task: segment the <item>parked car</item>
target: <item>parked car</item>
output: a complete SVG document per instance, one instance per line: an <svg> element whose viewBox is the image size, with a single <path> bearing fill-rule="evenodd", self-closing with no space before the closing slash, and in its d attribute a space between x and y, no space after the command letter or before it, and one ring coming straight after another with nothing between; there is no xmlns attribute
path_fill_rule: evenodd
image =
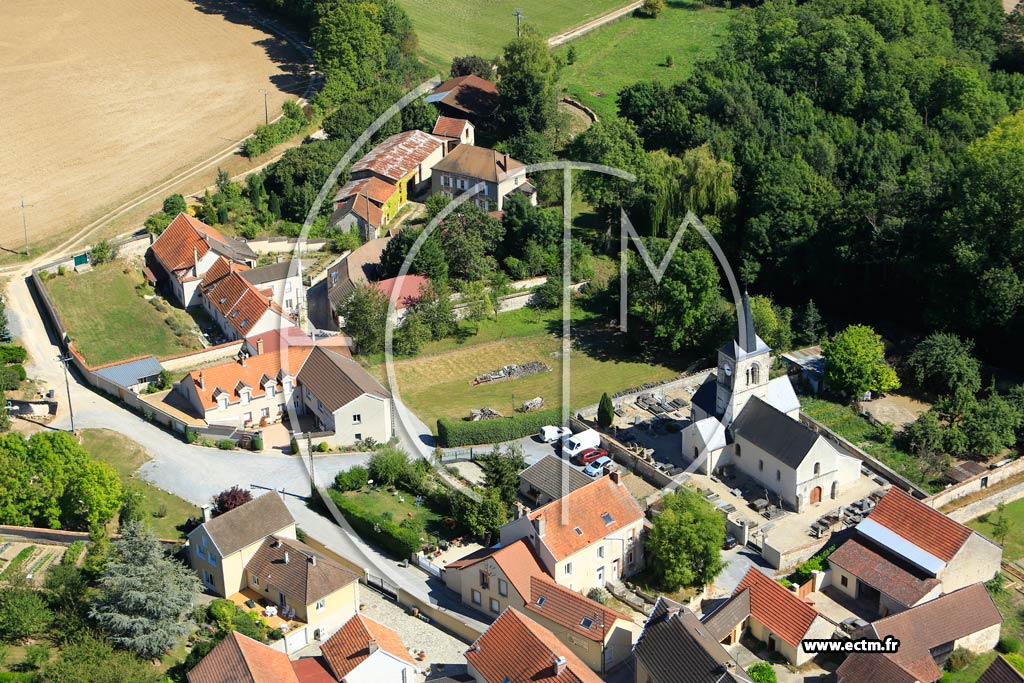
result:
<svg viewBox="0 0 1024 683"><path fill-rule="evenodd" d="M573 462L578 465L585 465L590 463L597 459L608 455L607 451L602 448L588 448L581 452L573 458Z"/></svg>
<svg viewBox="0 0 1024 683"><path fill-rule="evenodd" d="M735 548L737 544L737 541L735 537L731 535L727 535L724 541L723 546L723 550L729 550Z"/></svg>
<svg viewBox="0 0 1024 683"><path fill-rule="evenodd" d="M588 449L601 447L600 434L592 429L588 429L576 434L565 437L562 443L562 453L570 459Z"/></svg>
<svg viewBox="0 0 1024 683"><path fill-rule="evenodd" d="M844 633L852 635L861 629L869 626L869 623L863 619L855 617L849 617L840 623L840 627Z"/></svg>
<svg viewBox="0 0 1024 683"><path fill-rule="evenodd" d="M572 431L568 427L554 426L544 426L540 432L540 437L543 443L554 443L559 442L564 438L571 435Z"/></svg>
<svg viewBox="0 0 1024 683"><path fill-rule="evenodd" d="M612 466L613 462L611 458L607 456L602 456L592 462L583 469L583 473L591 477L597 477L601 475L606 466Z"/></svg>

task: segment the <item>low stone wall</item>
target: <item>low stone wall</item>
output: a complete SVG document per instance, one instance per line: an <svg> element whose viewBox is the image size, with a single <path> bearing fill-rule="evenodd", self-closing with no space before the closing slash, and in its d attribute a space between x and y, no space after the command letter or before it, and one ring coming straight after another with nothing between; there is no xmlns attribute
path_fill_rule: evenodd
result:
<svg viewBox="0 0 1024 683"><path fill-rule="evenodd" d="M1024 497L1024 483L1020 483L990 495L980 500L970 503L947 514L951 519L964 524L981 516L995 511L1000 503L1006 504Z"/></svg>
<svg viewBox="0 0 1024 683"><path fill-rule="evenodd" d="M198 351L161 358L159 360L162 367L172 373L214 361L227 359L236 356L243 346L243 342L239 340L214 346Z"/></svg>
<svg viewBox="0 0 1024 683"><path fill-rule="evenodd" d="M89 542L90 534L86 532L80 532L40 528L5 525L0 525L0 537L8 541L35 542L57 545L67 546L76 541ZM158 539L165 545L175 547L182 545L184 541L173 539ZM111 534L110 539L120 538L120 534Z"/></svg>
<svg viewBox="0 0 1024 683"><path fill-rule="evenodd" d="M585 114L590 119L592 123L596 123L598 120L598 116L593 110L574 99L570 97L560 97L560 102L578 110Z"/></svg>
<svg viewBox="0 0 1024 683"><path fill-rule="evenodd" d="M668 489L673 490L679 486L678 482L652 464L635 455L613 437L601 432L601 444L615 461L625 466L657 489ZM570 426L574 432L579 432L589 428L598 428L574 417L570 421Z"/></svg>
<svg viewBox="0 0 1024 683"><path fill-rule="evenodd" d="M958 484L953 485L930 497L925 502L933 508L940 508L966 496L976 493L1003 481L1024 473L1024 458L1019 458L1001 467L984 471Z"/></svg>
<svg viewBox="0 0 1024 683"><path fill-rule="evenodd" d="M294 251L296 246L299 242L298 238L275 237L246 240L246 243L249 248L258 253L290 253ZM303 241L302 248L302 252L315 252L320 251L328 245L327 239L308 239Z"/></svg>

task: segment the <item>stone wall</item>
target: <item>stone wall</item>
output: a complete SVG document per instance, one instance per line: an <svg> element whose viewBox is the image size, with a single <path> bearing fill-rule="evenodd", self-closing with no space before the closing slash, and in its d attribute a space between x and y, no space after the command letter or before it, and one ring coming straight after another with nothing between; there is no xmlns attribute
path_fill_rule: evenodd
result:
<svg viewBox="0 0 1024 683"><path fill-rule="evenodd" d="M925 502L932 507L937 509L945 506L961 498L983 490L1005 480L1016 476L1024 472L1024 458L1019 458L1003 466L982 472L958 484L951 486L927 499Z"/></svg>

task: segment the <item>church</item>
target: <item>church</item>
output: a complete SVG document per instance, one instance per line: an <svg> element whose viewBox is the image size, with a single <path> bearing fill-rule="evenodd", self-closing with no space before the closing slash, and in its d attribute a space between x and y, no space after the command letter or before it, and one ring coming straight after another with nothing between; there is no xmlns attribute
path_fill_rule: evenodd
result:
<svg viewBox="0 0 1024 683"><path fill-rule="evenodd" d="M797 512L837 496L843 487L856 481L860 475L860 461L838 450L824 438L799 421L800 403L787 375L770 380L771 350L756 334L748 296L744 294L740 314L744 318L740 333L719 350L717 368L698 389L692 399L691 422L682 432L683 460L698 462L697 471L710 475L729 467L761 484L770 493L769 499Z"/></svg>

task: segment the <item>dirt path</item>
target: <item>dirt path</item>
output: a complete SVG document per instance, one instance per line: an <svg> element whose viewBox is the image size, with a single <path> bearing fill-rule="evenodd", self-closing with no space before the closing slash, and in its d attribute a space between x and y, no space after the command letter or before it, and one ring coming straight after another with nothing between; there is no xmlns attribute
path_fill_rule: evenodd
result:
<svg viewBox="0 0 1024 683"><path fill-rule="evenodd" d="M551 47L557 47L597 28L603 25L611 22L631 13L642 5L642 0L637 0L624 7L614 10L594 19L574 27L564 32L555 35L548 39L548 45Z"/></svg>

